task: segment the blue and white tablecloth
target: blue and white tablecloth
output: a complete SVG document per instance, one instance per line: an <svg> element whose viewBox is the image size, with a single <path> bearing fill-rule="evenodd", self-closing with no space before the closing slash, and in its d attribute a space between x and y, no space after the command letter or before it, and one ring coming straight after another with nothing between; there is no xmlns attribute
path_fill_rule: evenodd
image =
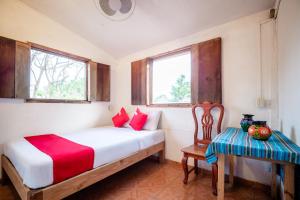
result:
<svg viewBox="0 0 300 200"><path fill-rule="evenodd" d="M278 131L273 131L273 133L269 139L265 141L262 141L254 139L241 129L237 128L227 128L225 131L218 135L213 139L206 152L206 159L209 164L217 162L217 154L234 155L274 160L279 161L283 161L292 163L296 164L300 164L300 147L298 146L285 136L285 135Z"/></svg>

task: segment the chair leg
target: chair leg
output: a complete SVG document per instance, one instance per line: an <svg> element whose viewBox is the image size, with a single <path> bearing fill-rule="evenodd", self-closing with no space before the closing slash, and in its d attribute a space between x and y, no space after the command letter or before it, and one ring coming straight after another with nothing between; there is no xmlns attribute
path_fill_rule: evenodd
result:
<svg viewBox="0 0 300 200"><path fill-rule="evenodd" d="M195 166L194 172L197 176L198 175L198 171L199 173L198 168L198 160L196 159L194 159L194 168Z"/></svg>
<svg viewBox="0 0 300 200"><path fill-rule="evenodd" d="M217 195L217 189L218 173L218 167L217 163L213 163L215 164L212 164L212 186L213 194L216 195Z"/></svg>
<svg viewBox="0 0 300 200"><path fill-rule="evenodd" d="M188 180L188 164L187 166L188 160L188 158L185 154L182 159L182 167L184 172L184 176L183 183L186 184L187 184Z"/></svg>

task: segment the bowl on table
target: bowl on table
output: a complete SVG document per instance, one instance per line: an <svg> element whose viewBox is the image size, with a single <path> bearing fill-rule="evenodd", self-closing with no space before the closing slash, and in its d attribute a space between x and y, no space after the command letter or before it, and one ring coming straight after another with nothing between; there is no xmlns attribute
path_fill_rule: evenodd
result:
<svg viewBox="0 0 300 200"><path fill-rule="evenodd" d="M272 135L272 131L267 125L266 121L253 121L251 126L250 126L248 130L248 134L251 136L255 139L260 140L266 140Z"/></svg>

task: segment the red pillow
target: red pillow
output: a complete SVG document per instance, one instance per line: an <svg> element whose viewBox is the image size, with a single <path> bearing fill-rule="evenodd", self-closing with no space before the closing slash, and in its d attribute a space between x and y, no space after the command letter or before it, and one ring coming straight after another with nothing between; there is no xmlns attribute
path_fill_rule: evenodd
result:
<svg viewBox="0 0 300 200"><path fill-rule="evenodd" d="M133 129L138 131L142 130L142 129L145 124L147 120L148 115L144 113L140 112L139 108L137 108L136 112L133 117L130 123L130 125Z"/></svg>
<svg viewBox="0 0 300 200"><path fill-rule="evenodd" d="M129 118L128 114L127 114L125 109L122 107L119 113L118 113L113 117L112 118L113 123L115 127L120 127L124 125L129 119Z"/></svg>

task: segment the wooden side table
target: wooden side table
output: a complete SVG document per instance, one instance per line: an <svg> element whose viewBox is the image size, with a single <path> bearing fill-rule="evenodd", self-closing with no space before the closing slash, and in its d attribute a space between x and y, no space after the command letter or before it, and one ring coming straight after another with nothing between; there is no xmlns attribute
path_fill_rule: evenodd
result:
<svg viewBox="0 0 300 200"><path fill-rule="evenodd" d="M293 164L286 162L275 161L267 159L255 159L258 160L263 161L267 161L272 163L272 176L271 191L272 199L276 199L277 197L277 183L276 179L277 165L278 164L284 165L284 200L293 200L295 191L294 190L294 174L295 164ZM228 156L223 154L219 154L217 155L218 159L218 172L217 193L217 199L220 200L224 200L224 181L225 172L224 174L225 164L225 158L229 158L230 159L229 182L232 187L234 183L234 157L232 156ZM246 157L249 158L254 159L256 158L250 157Z"/></svg>
<svg viewBox="0 0 300 200"><path fill-rule="evenodd" d="M213 139L207 150L205 155L207 160L210 164L217 162L218 164L218 180L217 184L218 200L224 200L224 178L225 158L230 158L230 179L230 184L233 185L234 160L234 156L237 156L254 159L262 161L267 161L272 163L272 181L271 185L273 198L277 198L276 183L276 167L278 163L284 166L284 200L293 200L295 191L294 186L294 176L295 164L300 164L300 147L295 144L279 131L274 131L271 137L266 141L255 140L241 129L235 128L227 128L226 130Z"/></svg>

